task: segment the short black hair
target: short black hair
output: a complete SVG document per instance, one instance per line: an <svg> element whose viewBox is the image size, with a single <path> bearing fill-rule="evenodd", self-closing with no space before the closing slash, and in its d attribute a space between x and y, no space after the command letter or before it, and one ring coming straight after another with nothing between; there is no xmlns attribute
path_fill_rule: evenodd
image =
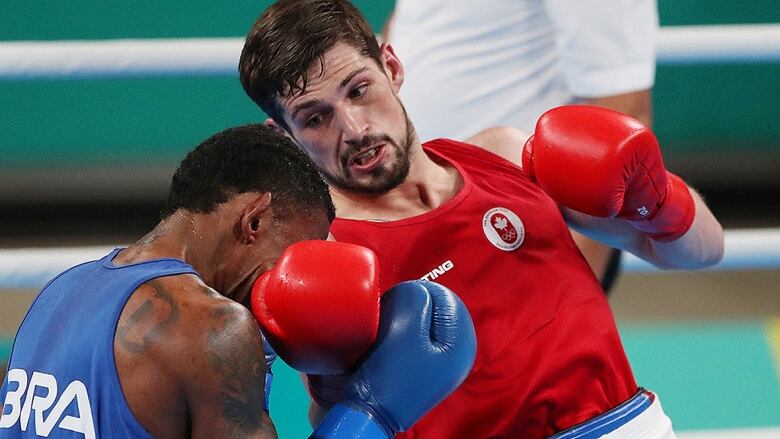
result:
<svg viewBox="0 0 780 439"><path fill-rule="evenodd" d="M169 194L160 216L164 219L181 209L197 213L208 213L234 195L247 192L271 192L272 204L276 217L291 214L294 208L305 212L320 209L324 210L332 223L335 216L335 209L326 184L321 175L309 157L289 139L269 127L257 124L252 124L227 129L205 140L187 155L174 174Z"/></svg>
<svg viewBox="0 0 780 439"><path fill-rule="evenodd" d="M364 56L374 60L381 69L382 65L380 46L368 22L358 9L349 0L279 0L266 9L254 24L247 37L239 61L240 78L246 94L267 114L286 129L288 128L282 117L282 111L275 99L279 97L305 91L307 84L307 70L318 60L322 66L324 54L338 43L343 42L356 49Z"/></svg>

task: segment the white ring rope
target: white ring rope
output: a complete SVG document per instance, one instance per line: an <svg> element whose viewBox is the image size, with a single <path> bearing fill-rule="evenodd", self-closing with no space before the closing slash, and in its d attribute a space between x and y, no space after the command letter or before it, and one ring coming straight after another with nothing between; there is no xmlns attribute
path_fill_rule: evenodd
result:
<svg viewBox="0 0 780 439"><path fill-rule="evenodd" d="M47 248L9 249L0 250L0 289L17 289L38 288L62 271L74 265L87 261L99 259L111 251L114 247L95 246L95 247ZM706 270L717 271L772 269L780 268L780 228L762 229L728 230L726 234L726 252L723 262ZM623 260L623 271L628 272L650 272L659 271L655 267L631 255L626 255Z"/></svg>
<svg viewBox="0 0 780 439"><path fill-rule="evenodd" d="M699 26L676 26L662 27L659 32L657 52L657 63L662 64L697 64L731 62L741 63L754 62L780 62L780 24L758 24L756 25L721 25Z"/></svg>
<svg viewBox="0 0 780 439"><path fill-rule="evenodd" d="M237 65L244 38L187 38L183 39L143 39L84 41L25 41L0 43L0 79L91 78L160 76L222 76L237 75ZM660 29L657 56L658 64L730 62L780 62L780 24L759 24L755 25L682 26L665 26Z"/></svg>
<svg viewBox="0 0 780 439"><path fill-rule="evenodd" d="M10 42L0 43L0 79L53 79L161 76L218 76L237 75L237 66L243 43L241 38L193 38L189 39L139 39L92 41Z"/></svg>
<svg viewBox="0 0 780 439"><path fill-rule="evenodd" d="M764 229L739 229L727 230L725 234L725 252L723 260L719 264L704 270L717 271L732 271L770 269L780 269L780 228L766 228ZM622 261L622 269L627 272L651 272L660 270L631 254L625 254Z"/></svg>

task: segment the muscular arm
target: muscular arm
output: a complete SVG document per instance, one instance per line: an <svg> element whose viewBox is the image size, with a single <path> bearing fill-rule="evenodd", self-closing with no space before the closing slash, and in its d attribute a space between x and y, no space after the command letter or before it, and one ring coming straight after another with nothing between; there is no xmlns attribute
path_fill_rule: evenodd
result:
<svg viewBox="0 0 780 439"><path fill-rule="evenodd" d="M598 106L612 109L631 116L639 120L648 126L652 128L652 99L651 90L641 90L633 92L610 96L587 98L579 100L582 104ZM618 271L617 267L610 273L610 261L614 258L620 258L619 252L602 243L572 229L572 236L597 277L601 281L605 291L609 291Z"/></svg>
<svg viewBox="0 0 780 439"><path fill-rule="evenodd" d="M587 105L591 105L603 107L615 110L633 117L639 120L648 127L652 127L653 118L652 111L652 94L651 90L647 89L617 95L600 97L586 98L580 99L580 103Z"/></svg>
<svg viewBox="0 0 780 439"><path fill-rule="evenodd" d="M524 147L522 160L525 170L559 205L600 218L593 218L566 210L568 221L589 235L609 244L623 248L662 268L699 268L717 263L723 256L723 229L699 196L687 186L683 180L666 170L656 137L651 130L634 119L615 111L591 106L566 106L550 110L541 117L534 134Z"/></svg>
<svg viewBox="0 0 780 439"><path fill-rule="evenodd" d="M723 243L723 229L703 200L694 190L690 188L696 207L696 216L690 230L681 238L672 242L660 242L651 240L644 234L622 221L591 217L587 215L564 208L564 215L571 226L582 234L575 234L575 240L586 255L590 252L597 258L599 254L603 255L599 248L608 248L588 236L614 247L628 251L661 268L695 269L713 265L722 259L724 250ZM653 118L652 109L652 91L648 89L618 95L583 99L580 103L612 109L636 118L648 127L652 127ZM592 258L586 257L590 262Z"/></svg>
<svg viewBox="0 0 780 439"><path fill-rule="evenodd" d="M570 209L563 208L564 215L571 226L583 233L608 245L628 251L660 268L675 269L691 269L707 267L716 263L722 259L724 250L723 243L723 229L717 220L696 191L690 190L695 202L696 213L691 228L680 238L671 242L660 242L652 240L645 234L637 230L624 220L593 217Z"/></svg>
<svg viewBox="0 0 780 439"><path fill-rule="evenodd" d="M256 323L250 312L241 305L225 300L224 304L212 308L202 319L206 330L199 336L203 347L185 366L184 383L188 402L191 408L193 438L277 438L271 419L263 409L265 370L262 340Z"/></svg>
<svg viewBox="0 0 780 439"><path fill-rule="evenodd" d="M160 439L185 437L224 438L242 437L255 438L276 438L275 430L263 408L265 370L262 341L254 319L246 308L219 295L191 275L155 279L139 287L127 303L118 323L114 343L117 370L124 395L134 416L149 433Z"/></svg>
<svg viewBox="0 0 780 439"><path fill-rule="evenodd" d="M563 207L562 211L570 226L587 236L609 246L629 251L661 268L683 268L688 269L705 267L718 262L723 256L723 231L721 226L699 195L691 190L696 206L696 215L691 229L681 238L672 242L660 242L651 240L624 220L592 217ZM526 136L519 130L511 128L493 128L482 132L470 139L479 146L494 144L500 146L492 148L486 148L517 164L520 160L512 152L516 146L510 147L504 146L523 144Z"/></svg>

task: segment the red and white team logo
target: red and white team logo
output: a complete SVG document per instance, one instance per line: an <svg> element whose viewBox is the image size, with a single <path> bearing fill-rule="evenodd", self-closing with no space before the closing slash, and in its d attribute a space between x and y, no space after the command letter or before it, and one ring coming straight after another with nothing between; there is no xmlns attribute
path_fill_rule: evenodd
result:
<svg viewBox="0 0 780 439"><path fill-rule="evenodd" d="M505 251L513 251L523 243L525 232L523 224L519 217L513 212L508 209L500 207L495 207L486 212L483 218L482 225L486 238L496 247Z"/></svg>

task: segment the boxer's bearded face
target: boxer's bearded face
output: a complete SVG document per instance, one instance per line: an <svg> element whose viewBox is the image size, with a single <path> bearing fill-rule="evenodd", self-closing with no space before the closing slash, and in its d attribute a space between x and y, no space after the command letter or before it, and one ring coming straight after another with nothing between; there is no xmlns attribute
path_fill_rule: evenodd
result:
<svg viewBox="0 0 780 439"><path fill-rule="evenodd" d="M396 94L400 85L392 70L382 68L350 46L340 42L324 55L322 65L318 61L309 69L306 89L281 99L290 135L307 151L332 186L345 191L367 194L384 193L399 185L408 175L410 164L410 152L416 139L413 128L401 103Z"/></svg>

